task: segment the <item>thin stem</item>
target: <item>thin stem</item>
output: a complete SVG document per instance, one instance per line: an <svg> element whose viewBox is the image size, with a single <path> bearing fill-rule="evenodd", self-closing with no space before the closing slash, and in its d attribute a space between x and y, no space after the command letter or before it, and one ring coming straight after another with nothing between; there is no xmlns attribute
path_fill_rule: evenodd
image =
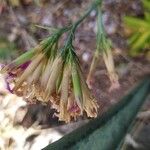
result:
<svg viewBox="0 0 150 150"><path fill-rule="evenodd" d="M83 16L82 16L74 23L69 28L65 28L64 30L62 29L63 32L65 32L69 30L70 30L66 41L64 46L61 50L63 56L66 57L66 54L68 54L68 52L74 55L75 54L74 49L72 43L72 42L74 39L74 35L77 28L79 24L83 22L86 17L90 15L88 14L92 13L90 12L97 8L98 5L102 6L101 5L102 0L94 0L94 1L91 5L89 9L85 12Z"/></svg>
<svg viewBox="0 0 150 150"><path fill-rule="evenodd" d="M94 1L91 5L91 6L82 17L81 17L74 23L70 26L62 28L57 29L54 36L56 40L56 41L60 38L62 34L69 31L69 34L66 42L65 43L64 47L60 50L64 51L67 51L67 49L71 49L69 50L73 51L72 48L73 50L72 42L74 38L74 34L76 30L76 29L81 22L90 14L92 10L97 9L95 8L99 5L101 5L102 0L94 0ZM55 40L54 41L55 43Z"/></svg>
<svg viewBox="0 0 150 150"><path fill-rule="evenodd" d="M81 22L83 22L86 17L89 16L90 13L95 9L96 9L97 5L101 5L101 1L103 0L95 0L91 5L91 6L82 17L78 18L80 19L76 21L72 26L71 30L70 31L70 35L69 33L68 39L66 43L68 45L70 43L72 43L72 41L74 38L74 34L76 30L76 29Z"/></svg>
<svg viewBox="0 0 150 150"><path fill-rule="evenodd" d="M75 30L80 23L92 12L90 11L94 11L92 10L96 9L97 6L100 5L101 5L102 0L95 0L91 5L91 6L87 11L79 20L74 23L73 31L75 31Z"/></svg>
<svg viewBox="0 0 150 150"><path fill-rule="evenodd" d="M91 11L95 9L97 5L94 3L92 5L82 17L74 23L72 30L74 33L76 29L79 24L91 13Z"/></svg>
<svg viewBox="0 0 150 150"><path fill-rule="evenodd" d="M98 8L98 16L97 23L99 28L98 29L98 33L102 35L105 35L105 31L103 22L102 17L102 15L101 8Z"/></svg>

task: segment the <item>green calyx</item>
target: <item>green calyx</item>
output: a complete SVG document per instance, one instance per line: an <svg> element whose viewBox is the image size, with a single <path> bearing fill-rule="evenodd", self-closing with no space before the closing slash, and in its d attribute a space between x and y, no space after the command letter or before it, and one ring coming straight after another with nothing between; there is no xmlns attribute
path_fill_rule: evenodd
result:
<svg viewBox="0 0 150 150"><path fill-rule="evenodd" d="M73 63L72 66L72 79L73 87L75 98L76 101L81 110L83 109L83 98L81 86L80 78L79 74L77 70L77 67L75 63Z"/></svg>
<svg viewBox="0 0 150 150"><path fill-rule="evenodd" d="M20 56L11 63L14 64L16 66L18 66L28 61L33 57L36 52L35 49L32 49L28 51Z"/></svg>
<svg viewBox="0 0 150 150"><path fill-rule="evenodd" d="M82 91L81 87L80 76L78 72L77 67L78 59L73 47L72 43L67 43L63 48L61 52L61 55L64 61L65 65L68 65L66 64L70 65L72 69L71 70L72 82L74 94L76 102L80 108L82 112L83 106L83 98Z"/></svg>
<svg viewBox="0 0 150 150"><path fill-rule="evenodd" d="M66 27L64 28L58 29L50 36L41 42L42 49L46 56L49 58L51 57L51 59L54 59L58 51L58 44L59 40L63 33L68 31L69 30L69 26L67 29Z"/></svg>

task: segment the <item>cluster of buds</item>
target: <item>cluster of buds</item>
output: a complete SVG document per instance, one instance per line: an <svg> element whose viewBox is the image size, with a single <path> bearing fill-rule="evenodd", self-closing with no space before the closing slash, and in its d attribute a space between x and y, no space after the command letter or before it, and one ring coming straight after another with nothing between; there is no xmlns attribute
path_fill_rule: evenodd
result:
<svg viewBox="0 0 150 150"><path fill-rule="evenodd" d="M49 37L41 42L38 46L22 55L15 60L11 63L5 66L1 71L6 74L6 78L8 85L8 89L14 94L24 97L27 101L34 102L38 100L44 103L51 103L52 107L57 110L56 116L57 115L60 121L70 122L72 120L76 118L84 113L86 113L88 117L97 117L97 110L98 106L94 98L91 94L86 83L84 78L76 55L73 50L73 47L68 48L64 51L58 52L58 44L57 40L53 37Z"/></svg>

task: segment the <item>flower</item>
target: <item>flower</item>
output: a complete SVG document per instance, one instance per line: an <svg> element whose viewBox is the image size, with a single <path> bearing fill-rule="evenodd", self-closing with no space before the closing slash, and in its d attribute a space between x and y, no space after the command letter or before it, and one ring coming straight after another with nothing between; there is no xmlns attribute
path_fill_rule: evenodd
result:
<svg viewBox="0 0 150 150"><path fill-rule="evenodd" d="M73 47L66 48L59 53L58 52L56 47L57 43L51 43L48 38L46 41L41 42L37 47L32 50L27 52L2 69L2 73L3 72L7 74L7 81L9 84L9 90L13 93L19 96L23 96L27 100L31 102L40 101L44 103L51 103L52 108L57 110L56 116L58 116L59 120L62 121L69 122L78 118L76 117L83 115L83 113L86 113L88 117L97 117L97 110L98 106L93 96L91 95L84 78L79 63L78 59L74 51Z"/></svg>
<svg viewBox="0 0 150 150"><path fill-rule="evenodd" d="M6 76L7 86L8 90L15 94L19 96L22 96L29 101L33 102L37 99L43 101L43 99L42 95L44 90L43 87L46 83L45 79L47 79L45 72L49 75L49 70L57 52L57 49L53 49L56 47L56 43L51 43L51 38L46 38L48 39L43 40L40 44L31 50L30 50L19 57L11 63L2 68L1 72L5 74ZM44 82L43 80L44 77Z"/></svg>
<svg viewBox="0 0 150 150"><path fill-rule="evenodd" d="M92 96L90 91L87 85L82 72L76 55L75 54L73 58L72 56L73 55L68 53L66 57L68 58L68 61L63 64L63 68L61 82L59 86L58 95L60 95L59 99L60 97L59 103L57 103L57 109L58 113L57 115L61 121L69 122L73 119L76 120L78 116L80 116L84 114L82 113L86 113L88 117L96 117L97 115L97 110L98 106L96 101L94 97Z"/></svg>
<svg viewBox="0 0 150 150"><path fill-rule="evenodd" d="M90 88L91 84L90 85L91 81L92 75L93 74L99 59L100 55L101 54L103 58L104 62L105 63L108 74L109 80L110 78L111 85L109 89L109 91L119 88L120 84L119 86L118 76L116 72L113 58L111 44L110 40L107 38L103 24L102 16L100 8L99 10L98 8L97 25L97 48L94 54L91 66L90 65L90 70L87 78L87 82Z"/></svg>

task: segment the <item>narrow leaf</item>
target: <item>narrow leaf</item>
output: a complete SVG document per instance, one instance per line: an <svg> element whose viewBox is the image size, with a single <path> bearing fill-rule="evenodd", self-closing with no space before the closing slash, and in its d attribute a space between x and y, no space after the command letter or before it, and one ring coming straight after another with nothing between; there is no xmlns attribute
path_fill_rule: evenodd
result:
<svg viewBox="0 0 150 150"><path fill-rule="evenodd" d="M115 150L118 146L126 134L136 115L142 105L146 99L150 91L150 78L147 78L141 83L132 91L126 96L117 104L108 111L101 116L93 120L81 127L75 130L69 134L65 136L59 140L51 144L42 150L89 150Z"/></svg>
<svg viewBox="0 0 150 150"><path fill-rule="evenodd" d="M141 37L136 40L136 42L134 42L133 46L132 44L132 49L136 52L137 51L138 53L139 49L140 49L145 46L145 44L147 41L150 35L150 32L146 32L142 34Z"/></svg>
<svg viewBox="0 0 150 150"><path fill-rule="evenodd" d="M139 30L140 29L141 31L141 27L143 29L147 28L148 30L150 26L149 23L141 19L133 17L127 16L123 18L125 19L124 20L127 26L131 27L133 30Z"/></svg>

